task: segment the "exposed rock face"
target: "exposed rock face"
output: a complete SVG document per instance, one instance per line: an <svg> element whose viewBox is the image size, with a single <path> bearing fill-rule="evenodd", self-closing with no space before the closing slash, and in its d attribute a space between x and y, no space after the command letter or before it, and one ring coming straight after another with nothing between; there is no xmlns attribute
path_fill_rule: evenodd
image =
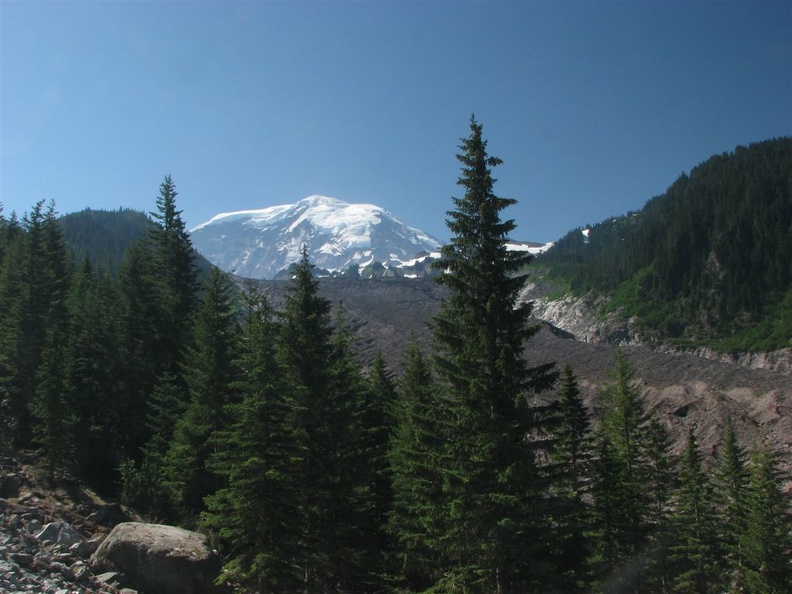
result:
<svg viewBox="0 0 792 594"><path fill-rule="evenodd" d="M539 285L528 284L521 294L521 300L533 302L532 312L534 316L575 339L582 342L605 343L616 345L634 346L647 345L634 319L626 319L617 312L605 315L600 312L605 302L604 298L591 296L575 297L568 295L558 299L549 300L545 288ZM699 347L687 353L698 357L742 366L751 369L759 369L792 375L792 349L787 348L767 353L723 353L707 347ZM660 345L657 349L666 352L674 352L675 348Z"/></svg>
<svg viewBox="0 0 792 594"><path fill-rule="evenodd" d="M777 372L792 376L792 349L788 348L770 352L762 353L722 353L705 347L701 347L694 350L693 354L697 356L729 363L735 363L748 368L755 369L760 369Z"/></svg>
<svg viewBox="0 0 792 594"><path fill-rule="evenodd" d="M545 296L535 296L535 286L529 285L522 293L521 300L534 302L532 312L534 316L569 334L577 340L584 342L603 342L611 344L633 345L642 344L636 325L630 320L626 320L615 314L602 316L599 311L603 303L602 299L582 298L567 296L552 301Z"/></svg>
<svg viewBox="0 0 792 594"><path fill-rule="evenodd" d="M90 559L95 573L114 571L123 572L131 586L148 594L216 594L225 590L214 585L214 579L219 575L222 564L220 557L209 548L204 535L172 526L134 522L126 522L116 526Z"/></svg>

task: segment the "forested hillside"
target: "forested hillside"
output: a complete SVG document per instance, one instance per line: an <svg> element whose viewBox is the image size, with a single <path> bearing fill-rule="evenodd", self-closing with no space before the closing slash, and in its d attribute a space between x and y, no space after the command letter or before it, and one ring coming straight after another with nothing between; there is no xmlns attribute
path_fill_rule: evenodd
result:
<svg viewBox="0 0 792 594"><path fill-rule="evenodd" d="M525 356L541 328L531 320L531 304L518 301L532 256L505 246L516 225L500 215L514 201L496 196L492 169L502 162L488 153L481 126L473 119L460 147L462 197L454 199L447 223L453 237L436 264L443 297L431 324L431 347L410 339L396 376L380 352L368 366L361 363L345 310L322 296L305 251L276 308L252 283L239 290L229 276L214 268L199 288L195 255L176 204L176 186L168 176L161 185L151 228L127 250L116 275L98 274L89 259L74 260L52 207L37 204L20 220L0 219L0 446L36 450L50 482L72 475L117 497L152 518L209 532L226 561L220 579L247 591L278 594L409 592L474 594L608 592L786 592L792 588L790 503L775 451L767 439L745 445L730 423L724 431L713 472L708 472L692 429L682 456L674 455L665 422L645 406L641 387L625 355L617 353L593 411L584 405L575 370Z"/></svg>
<svg viewBox="0 0 792 594"><path fill-rule="evenodd" d="M538 261L551 269L551 275L579 295L591 291L611 296L611 308L621 307L627 316L636 315L648 334L658 339L674 339L678 342L708 343L726 350L770 350L789 347L792 334L792 138L781 138L739 147L732 153L715 156L678 178L663 195L651 199L642 210L607 220L588 228L572 230Z"/></svg>
<svg viewBox="0 0 792 594"><path fill-rule="evenodd" d="M95 270L101 274L109 274L113 276L117 274L125 258L127 251L133 244L153 231L154 222L150 216L141 212L122 208L115 211L87 209L58 217L58 222L62 229L67 249L72 252L76 261L80 261L87 256ZM208 275L212 266L203 256L195 253L195 261L201 277Z"/></svg>
<svg viewBox="0 0 792 594"><path fill-rule="evenodd" d="M123 260L127 248L150 231L152 226L152 220L144 213L128 209L121 209L114 211L87 209L82 211L61 216L58 220L62 228L67 246L74 251L75 257L79 262L87 254L95 267L112 274L116 274Z"/></svg>

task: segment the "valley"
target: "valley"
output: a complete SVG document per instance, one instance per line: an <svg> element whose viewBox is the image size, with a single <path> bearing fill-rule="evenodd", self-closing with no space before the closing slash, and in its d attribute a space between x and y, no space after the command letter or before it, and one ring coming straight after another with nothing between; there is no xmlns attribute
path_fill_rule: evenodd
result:
<svg viewBox="0 0 792 594"><path fill-rule="evenodd" d="M778 371L752 368L733 362L713 360L690 353L655 350L649 347L624 344L619 346L605 341L581 341L551 324L537 321L546 325L526 346L525 355L531 364L554 362L559 369L571 364L579 379L588 407L596 413L599 387L608 379L607 374L614 361L616 349L620 347L637 373L648 411L655 413L674 437L676 453L682 452L688 429L693 426L703 452L711 464L718 450L727 418L732 418L743 443L752 445L763 435L768 437L784 461L785 469L792 472L792 376ZM382 352L387 362L398 374L401 370L404 353L413 334L428 353L431 339L428 324L438 309L445 290L430 279L394 279L359 281L327 278L320 280L321 294L336 305L342 304L356 340L356 346L365 365L372 361L377 350ZM261 290L276 308L282 303L286 283L281 281L259 281Z"/></svg>
<svg viewBox="0 0 792 594"><path fill-rule="evenodd" d="M113 241L115 216L89 212L62 227L53 206L40 202L21 220L0 218L0 334L1 445L37 451L43 481L83 480L150 518L210 533L225 558L221 578L271 592L447 591L448 580L466 584L456 591L526 591L538 583L554 592L588 591L616 580L635 583L635 591L665 591L665 580L686 584L691 559L704 554L713 561L699 573L716 591L742 589L741 583L792 584L787 552L792 549L788 518L792 469L792 380L785 351L792 329L788 229L788 140L744 147L692 170L643 210L571 232L552 246L513 241L516 224L497 213L515 202L492 195L489 165L480 125L472 119L461 158L466 194L449 213L450 244L418 247L419 231L400 226L380 209L314 195L294 205L215 216L211 241L230 250L231 260L203 267L175 203L176 185L166 175L151 219L125 215L119 223L139 239L125 246ZM748 258L746 240L723 242L749 226L766 228ZM715 179L729 173L728 192L711 192ZM747 210L712 209L722 196ZM767 179L756 173L765 162L774 164Z"/></svg>

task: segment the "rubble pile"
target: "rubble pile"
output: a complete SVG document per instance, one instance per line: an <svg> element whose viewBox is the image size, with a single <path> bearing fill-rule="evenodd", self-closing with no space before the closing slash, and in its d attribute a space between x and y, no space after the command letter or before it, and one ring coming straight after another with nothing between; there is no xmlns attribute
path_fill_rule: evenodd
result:
<svg viewBox="0 0 792 594"><path fill-rule="evenodd" d="M91 569L90 558L106 537L107 527L96 523L97 518L110 518L106 508L71 502L62 502L52 498L52 493L37 490L25 490L33 481L17 462L13 464L6 458L0 460L0 592L10 594L26 593L59 594L135 594L135 590L124 588L124 576L116 571L95 575Z"/></svg>

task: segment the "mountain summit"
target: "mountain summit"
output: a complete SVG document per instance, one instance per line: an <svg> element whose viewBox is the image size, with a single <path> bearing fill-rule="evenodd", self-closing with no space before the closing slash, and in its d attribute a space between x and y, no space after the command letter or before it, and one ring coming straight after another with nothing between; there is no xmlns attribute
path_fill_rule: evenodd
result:
<svg viewBox="0 0 792 594"><path fill-rule="evenodd" d="M275 206L263 209L219 214L191 230L192 244L199 252L219 268L249 278L268 279L300 259L302 246L306 246L310 261L319 268L334 271L344 270L352 266L362 267L378 262L387 266L400 266L422 252L436 251L440 246L440 242L426 233L410 227L382 208L371 204L353 204L325 196L314 195L303 199L294 204Z"/></svg>

